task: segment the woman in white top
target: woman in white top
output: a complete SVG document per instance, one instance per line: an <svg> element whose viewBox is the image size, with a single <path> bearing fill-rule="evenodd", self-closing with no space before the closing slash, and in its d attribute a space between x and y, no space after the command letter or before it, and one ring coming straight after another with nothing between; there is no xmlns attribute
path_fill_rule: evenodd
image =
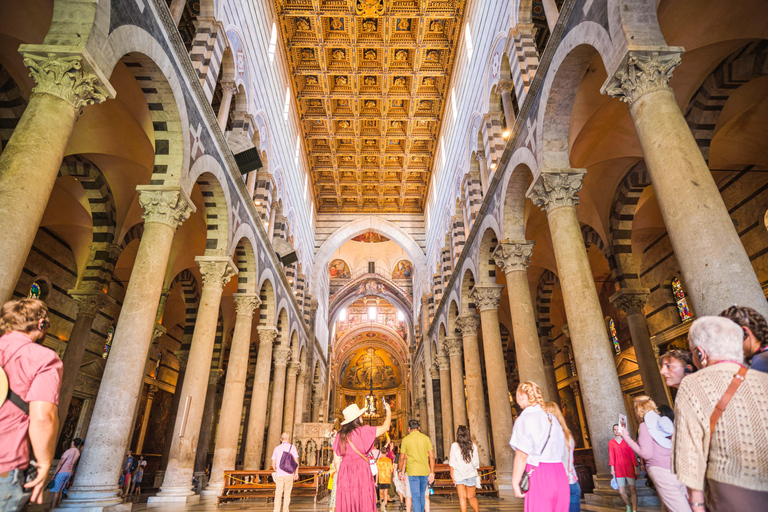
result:
<svg viewBox="0 0 768 512"><path fill-rule="evenodd" d="M477 447L472 441L469 430L466 426L462 425L458 427L456 434L456 441L451 446L449 462L451 475L453 481L457 488L461 512L467 512L467 507L466 503L468 499L474 512L478 512L478 503L475 492L476 487L478 480L479 457Z"/></svg>
<svg viewBox="0 0 768 512"><path fill-rule="evenodd" d="M562 461L566 449L564 433L560 423L541 408L544 402L539 386L532 382L521 382L517 389L516 401L523 410L514 424L510 445L516 451L513 468L512 483L515 495L520 498L525 498L524 512L568 512L570 491L565 468ZM524 493L519 486L524 472L529 473L529 490Z"/></svg>

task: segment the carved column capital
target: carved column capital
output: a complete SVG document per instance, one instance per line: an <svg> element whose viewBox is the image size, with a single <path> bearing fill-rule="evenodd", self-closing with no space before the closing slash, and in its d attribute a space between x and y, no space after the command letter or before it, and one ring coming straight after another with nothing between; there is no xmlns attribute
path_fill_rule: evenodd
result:
<svg viewBox="0 0 768 512"><path fill-rule="evenodd" d="M430 376L433 380L437 378L439 378L439 368L436 362L434 360L433 363L429 366L430 368Z"/></svg>
<svg viewBox="0 0 768 512"><path fill-rule="evenodd" d="M579 384L577 380L573 381L569 385L574 394L575 398L579 399L578 398L580 394L580 389Z"/></svg>
<svg viewBox="0 0 768 512"><path fill-rule="evenodd" d="M558 172L542 172L536 179L529 190L527 194L534 204L538 206L548 213L557 208L567 206L576 206L578 203L578 194L581 189L584 175L586 174L586 170L582 169L569 169Z"/></svg>
<svg viewBox="0 0 768 512"><path fill-rule="evenodd" d="M300 363L295 361L291 361L287 366L287 371L289 378L291 377L295 377L298 375L300 368L301 370L301 365Z"/></svg>
<svg viewBox="0 0 768 512"><path fill-rule="evenodd" d="M567 339L570 339L570 333L569 329L568 324L564 324L561 328L562 331L564 335Z"/></svg>
<svg viewBox="0 0 768 512"><path fill-rule="evenodd" d="M459 337L445 337L444 344L448 353L451 357L456 356L461 356L463 348L463 340Z"/></svg>
<svg viewBox="0 0 768 512"><path fill-rule="evenodd" d="M287 365L291 355L291 350L287 347L279 347L274 350L273 356L274 358L274 364L277 366L285 366Z"/></svg>
<svg viewBox="0 0 768 512"><path fill-rule="evenodd" d="M520 241L502 240L498 245L492 256L495 261L497 266L502 267L505 274L515 271L525 271L530 263L535 242L533 241Z"/></svg>
<svg viewBox="0 0 768 512"><path fill-rule="evenodd" d="M259 337L259 345L270 346L273 344L277 336L277 331L275 327L267 326L258 326L257 329Z"/></svg>
<svg viewBox="0 0 768 512"><path fill-rule="evenodd" d="M171 187L152 185L140 185L136 187L139 194L139 203L143 210L142 216L145 223L158 222L167 224L175 230L180 225L196 210L188 196L177 187Z"/></svg>
<svg viewBox="0 0 768 512"><path fill-rule="evenodd" d="M493 285L479 285L474 288L470 295L470 297L474 302L479 311L496 310L499 304L504 286L495 284Z"/></svg>
<svg viewBox="0 0 768 512"><path fill-rule="evenodd" d="M440 354L435 356L435 361L440 371L450 371L450 358L446 355Z"/></svg>
<svg viewBox="0 0 768 512"><path fill-rule="evenodd" d="M455 324L455 328L461 331L462 336L475 335L477 334L477 330L480 325L480 320L478 316L474 314L466 314L461 316L456 320Z"/></svg>
<svg viewBox="0 0 768 512"><path fill-rule="evenodd" d="M542 357L544 361L545 365L554 365L554 359L559 350L552 343L548 342L546 343L542 343L541 348Z"/></svg>
<svg viewBox="0 0 768 512"><path fill-rule="evenodd" d="M32 93L39 94L50 94L58 97L70 103L78 113L86 106L103 102L115 96L115 91L106 79L99 76L94 65L90 63L85 53L58 52L52 52L44 46L23 45L20 50L24 58L23 63L30 71L30 75L36 83ZM23 51L27 48L38 48L44 51Z"/></svg>
<svg viewBox="0 0 768 512"><path fill-rule="evenodd" d="M179 366L179 373L186 369L189 357L189 351L183 350L185 351L177 351L173 353L177 359Z"/></svg>
<svg viewBox="0 0 768 512"><path fill-rule="evenodd" d="M228 93L234 96L237 92L237 85L233 82L229 82L221 81L220 84L222 88L222 90L224 94Z"/></svg>
<svg viewBox="0 0 768 512"><path fill-rule="evenodd" d="M629 315L632 314L643 314L643 309L645 306L651 290L645 289L626 289L622 288L611 296L609 300L616 308L620 309Z"/></svg>
<svg viewBox="0 0 768 512"><path fill-rule="evenodd" d="M109 297L101 291L74 289L67 292L76 302L78 306L78 315L89 316L93 317L111 301Z"/></svg>
<svg viewBox="0 0 768 512"><path fill-rule="evenodd" d="M209 382L208 380L209 385L216 385L225 373L223 369L217 369L212 369L209 374Z"/></svg>
<svg viewBox="0 0 768 512"><path fill-rule="evenodd" d="M418 409L419 408L420 408L422 400L423 399L419 397L417 397L413 399L414 408Z"/></svg>
<svg viewBox="0 0 768 512"><path fill-rule="evenodd" d="M148 401L153 401L159 389L156 385L150 385L148 389L148 393L147 397Z"/></svg>
<svg viewBox="0 0 768 512"><path fill-rule="evenodd" d="M499 93L509 93L514 90L514 80L499 80L497 85L497 89Z"/></svg>
<svg viewBox="0 0 768 512"><path fill-rule="evenodd" d="M319 306L318 300L313 298L313 299L310 300L309 307L311 311L316 312Z"/></svg>
<svg viewBox="0 0 768 512"><path fill-rule="evenodd" d="M245 293L233 294L233 298L236 308L236 314L239 316L252 316L255 309L261 305L261 302L257 294Z"/></svg>
<svg viewBox="0 0 768 512"><path fill-rule="evenodd" d="M163 336L167 331L165 327L158 323L156 323L153 330L152 337L152 342L153 342Z"/></svg>
<svg viewBox="0 0 768 512"><path fill-rule="evenodd" d="M198 262L203 281L203 287L213 287L222 289L237 272L237 268L229 257L207 256L199 256L194 259Z"/></svg>
<svg viewBox="0 0 768 512"><path fill-rule="evenodd" d="M622 101L631 105L642 95L651 92L669 88L669 81L675 68L681 64L682 47L663 48L661 53L657 51L629 51L626 57L626 61L602 87L602 92L612 97L618 98Z"/></svg>

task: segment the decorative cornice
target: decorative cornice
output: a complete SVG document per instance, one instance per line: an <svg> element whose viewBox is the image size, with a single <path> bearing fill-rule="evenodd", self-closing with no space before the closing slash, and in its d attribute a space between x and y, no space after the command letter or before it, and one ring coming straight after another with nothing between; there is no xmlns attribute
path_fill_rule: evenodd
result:
<svg viewBox="0 0 768 512"><path fill-rule="evenodd" d="M504 288L504 285L480 285L476 286L470 294L470 298L474 301L476 308L480 311L497 310L501 298L501 294Z"/></svg>
<svg viewBox="0 0 768 512"><path fill-rule="evenodd" d="M175 230L196 210L188 196L177 187L172 187L152 185L140 185L136 187L139 194L139 204L144 210L142 216L146 223L155 222L164 223L170 226Z"/></svg>
<svg viewBox="0 0 768 512"><path fill-rule="evenodd" d="M478 316L474 314L466 314L461 316L456 320L455 324L455 328L461 331L462 336L466 336L477 335L477 330L480 325L480 320Z"/></svg>
<svg viewBox="0 0 768 512"><path fill-rule="evenodd" d="M273 354L274 360L274 364L277 366L286 366L291 356L291 352L290 348L286 347L279 347L274 350Z"/></svg>
<svg viewBox="0 0 768 512"><path fill-rule="evenodd" d="M497 266L502 267L505 274L515 271L525 271L530 263L535 242L533 241L520 241L502 240L497 247L492 256L495 261Z"/></svg>
<svg viewBox="0 0 768 512"><path fill-rule="evenodd" d="M534 204L538 206L548 213L557 208L567 206L576 206L578 203L578 193L582 186L583 178L586 173L586 169L569 169L558 172L542 172L536 179L529 190L527 194Z"/></svg>
<svg viewBox="0 0 768 512"><path fill-rule="evenodd" d="M257 329L259 336L259 345L270 346L273 344L277 336L277 331L275 327L267 326L258 326Z"/></svg>
<svg viewBox="0 0 768 512"><path fill-rule="evenodd" d="M614 306L628 314L643 314L643 309L645 306L650 293L649 289L641 288L643 289L621 289L611 296L609 300Z"/></svg>
<svg viewBox="0 0 768 512"><path fill-rule="evenodd" d="M195 259L199 265L202 276L203 284L203 288L212 287L222 289L237 272L236 267L230 258L226 257L206 256L198 256Z"/></svg>
<svg viewBox="0 0 768 512"><path fill-rule="evenodd" d="M86 106L103 102L116 95L108 82L104 81L95 73L82 54L66 52L22 52L24 57L23 62L26 67L30 69L30 75L36 83L32 93L53 95L70 103L78 114Z"/></svg>
<svg viewBox="0 0 768 512"><path fill-rule="evenodd" d="M657 51L628 51L626 62L603 87L603 93L616 98L631 105L641 96L647 93L669 88L669 81L675 68L680 65L682 49L678 48L667 48L662 55Z"/></svg>
<svg viewBox="0 0 768 512"><path fill-rule="evenodd" d="M456 356L461 356L463 348L463 340L459 337L445 337L444 344L448 353L451 357Z"/></svg>
<svg viewBox="0 0 768 512"><path fill-rule="evenodd" d="M76 302L78 306L78 315L96 317L94 316L109 303L113 302L113 300L101 291L78 289L74 289L67 292Z"/></svg>
<svg viewBox="0 0 768 512"><path fill-rule="evenodd" d="M240 293L232 294L236 309L236 314L239 316L252 316L256 308L260 307L261 303L258 294Z"/></svg>

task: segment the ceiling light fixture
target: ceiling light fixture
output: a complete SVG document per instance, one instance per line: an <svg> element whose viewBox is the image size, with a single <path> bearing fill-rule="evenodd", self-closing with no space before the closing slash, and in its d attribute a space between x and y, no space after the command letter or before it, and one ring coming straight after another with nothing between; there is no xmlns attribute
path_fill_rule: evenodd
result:
<svg viewBox="0 0 768 512"><path fill-rule="evenodd" d="M510 133L508 130L504 130L506 131L503 131L502 136L505 140L506 139L509 137Z"/></svg>
<svg viewBox="0 0 768 512"><path fill-rule="evenodd" d="M490 165L490 169L493 170L497 169L496 168L496 164L494 163L493 163Z"/></svg>

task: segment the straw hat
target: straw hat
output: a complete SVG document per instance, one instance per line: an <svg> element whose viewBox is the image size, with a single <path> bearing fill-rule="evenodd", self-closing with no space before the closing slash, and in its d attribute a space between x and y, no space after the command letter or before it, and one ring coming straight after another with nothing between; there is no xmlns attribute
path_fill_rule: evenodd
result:
<svg viewBox="0 0 768 512"><path fill-rule="evenodd" d="M361 409L355 404L351 404L342 411L345 420L340 423L343 425L350 423L355 420L361 416L365 413L365 409Z"/></svg>
<svg viewBox="0 0 768 512"><path fill-rule="evenodd" d="M650 411L645 414L644 419L649 432L654 441L661 446L668 449L671 448L671 437L674 431L674 426L672 421L667 417L663 417L654 411Z"/></svg>

